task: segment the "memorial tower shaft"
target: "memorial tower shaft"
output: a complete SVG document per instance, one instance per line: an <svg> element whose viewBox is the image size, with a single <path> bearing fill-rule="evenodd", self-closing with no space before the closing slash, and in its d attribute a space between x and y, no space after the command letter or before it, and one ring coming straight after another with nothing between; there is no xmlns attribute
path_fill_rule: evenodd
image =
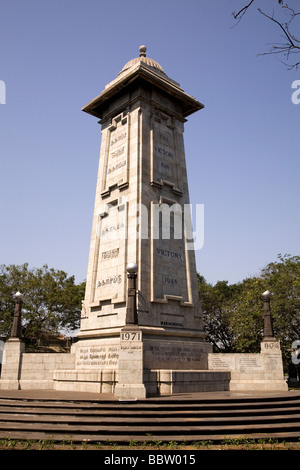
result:
<svg viewBox="0 0 300 470"><path fill-rule="evenodd" d="M191 233L189 196L183 134L186 117L203 108L202 104L185 92L178 83L167 76L159 64L146 56L146 48L141 45L139 57L128 62L115 79L107 85L102 93L84 107L84 111L98 118L101 126L101 144L99 168L96 192L85 298L83 305L80 337L107 334L108 330L117 331L126 324L127 281L126 266L131 262L138 264L137 289L138 325L153 332L173 330L184 335L187 330L199 339L205 336L202 330L201 310L198 297L196 265Z"/></svg>

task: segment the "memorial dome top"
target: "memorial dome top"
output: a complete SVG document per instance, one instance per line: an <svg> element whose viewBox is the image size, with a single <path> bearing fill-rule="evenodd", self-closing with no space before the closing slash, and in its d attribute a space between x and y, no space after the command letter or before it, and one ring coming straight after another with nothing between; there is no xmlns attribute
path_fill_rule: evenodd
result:
<svg viewBox="0 0 300 470"><path fill-rule="evenodd" d="M143 62L144 63L149 66L154 68L165 74L165 73L162 67L154 60L150 58L146 57L146 53L147 49L146 46L143 45L139 47L140 54L139 57L133 59L126 63L122 69L120 73L120 74L125 71L139 63Z"/></svg>
<svg viewBox="0 0 300 470"><path fill-rule="evenodd" d="M174 106L178 107L178 111L184 118L204 107L205 106L188 94L181 88L179 83L168 76L158 62L146 56L147 47L143 45L139 47L139 57L133 59L127 62L118 74L115 79L108 83L100 94L83 107L83 111L88 113L101 119L107 114L111 105L117 97L123 96L127 98L132 95L128 91L132 90L134 86L140 95L135 96L144 96L145 89L145 85L159 91L159 93L169 97L174 101Z"/></svg>

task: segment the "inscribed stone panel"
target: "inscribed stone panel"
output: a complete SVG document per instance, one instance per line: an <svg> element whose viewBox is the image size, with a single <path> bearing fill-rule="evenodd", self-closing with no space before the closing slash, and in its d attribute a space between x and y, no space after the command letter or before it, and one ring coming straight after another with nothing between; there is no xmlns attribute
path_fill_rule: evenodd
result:
<svg viewBox="0 0 300 470"><path fill-rule="evenodd" d="M176 189L181 189L180 166L176 136L176 127L170 123L170 118L160 119L153 117L152 148L152 169L151 182L162 184L166 183L171 185Z"/></svg>
<svg viewBox="0 0 300 470"><path fill-rule="evenodd" d="M98 260L96 268L97 274L95 278L95 301L111 300L114 303L125 301L125 274L126 252L126 246L127 208L127 204L114 205L110 205L105 213L100 218L98 232L99 241L98 246Z"/></svg>
<svg viewBox="0 0 300 470"><path fill-rule="evenodd" d="M110 192L110 190L116 187L122 187L128 184L128 120L127 116L123 117L120 115L113 120L112 126L108 130L107 144L105 154L105 161L103 178L102 195L104 196Z"/></svg>
<svg viewBox="0 0 300 470"><path fill-rule="evenodd" d="M205 345L189 342L178 342L164 341L150 342L144 341L144 363L145 367L150 368L167 369L171 368L176 369L199 369L203 367L203 362L205 362L207 357Z"/></svg>
<svg viewBox="0 0 300 470"><path fill-rule="evenodd" d="M188 301L188 284L184 234L183 227L183 214L179 204L171 205L164 204L160 205L156 204L152 204L152 235L151 239L152 245L152 268L151 266L153 289L153 300L164 299L168 296L173 296L180 297L183 302Z"/></svg>
<svg viewBox="0 0 300 470"><path fill-rule="evenodd" d="M99 370L116 369L118 365L119 353L119 344L117 343L105 344L104 342L101 344L87 344L83 346L78 346L76 350L75 359L75 369L94 369Z"/></svg>

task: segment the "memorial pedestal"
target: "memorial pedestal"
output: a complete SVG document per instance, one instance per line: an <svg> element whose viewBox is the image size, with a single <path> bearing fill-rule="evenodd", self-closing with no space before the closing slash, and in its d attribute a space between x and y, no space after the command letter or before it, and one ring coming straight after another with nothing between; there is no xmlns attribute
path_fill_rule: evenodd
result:
<svg viewBox="0 0 300 470"><path fill-rule="evenodd" d="M134 399L132 398L142 399L146 398L146 389L144 383L143 352L142 332L139 328L129 327L131 328L126 327L121 330L120 339L119 367L118 376L118 383L115 389L114 395L121 399Z"/></svg>
<svg viewBox="0 0 300 470"><path fill-rule="evenodd" d="M261 355L263 359L264 375L264 389L269 390L273 390L284 391L288 390L288 386L284 378L284 372L283 368L282 355L279 341L275 340L267 341L269 340L264 340L261 344Z"/></svg>

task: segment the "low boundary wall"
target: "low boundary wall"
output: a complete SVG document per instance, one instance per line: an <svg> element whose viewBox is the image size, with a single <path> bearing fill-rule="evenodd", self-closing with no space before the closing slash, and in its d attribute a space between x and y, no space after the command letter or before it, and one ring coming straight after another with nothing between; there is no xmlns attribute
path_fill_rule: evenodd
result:
<svg viewBox="0 0 300 470"><path fill-rule="evenodd" d="M162 369L152 370L144 369L141 381L149 395L166 395L176 393L185 393L215 391L285 391L289 389L284 377L281 352L279 342L261 342L261 353L253 354L244 354L208 353L208 370L174 370ZM17 339L11 339L6 342L0 381L0 389L45 389L109 393L114 393L118 382L120 371L116 370L75 369L75 353L25 353L24 343Z"/></svg>
<svg viewBox="0 0 300 470"><path fill-rule="evenodd" d="M278 341L261 342L261 353L217 353L208 355L208 366L209 370L230 371L231 375L230 386L231 391L283 391L288 390L288 385L284 379L284 375L280 345Z"/></svg>

